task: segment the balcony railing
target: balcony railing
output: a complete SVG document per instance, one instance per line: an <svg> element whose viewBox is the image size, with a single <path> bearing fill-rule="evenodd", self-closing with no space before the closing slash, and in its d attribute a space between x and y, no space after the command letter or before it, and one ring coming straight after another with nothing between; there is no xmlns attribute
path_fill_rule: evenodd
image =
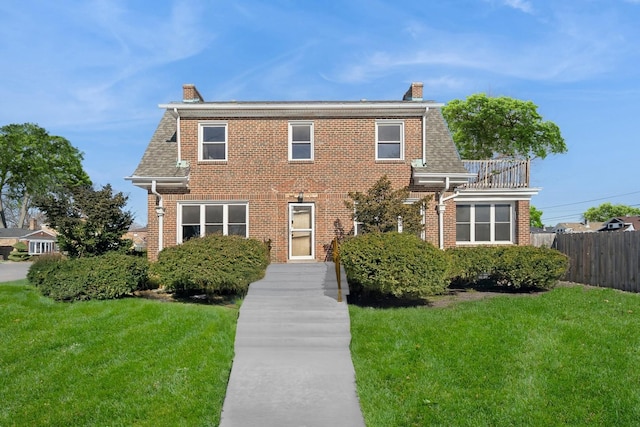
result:
<svg viewBox="0 0 640 427"><path fill-rule="evenodd" d="M525 188L529 187L530 168L530 160L508 159L494 159L490 160L463 160L463 163L468 172L477 176L469 180L469 183L462 186L468 188Z"/></svg>

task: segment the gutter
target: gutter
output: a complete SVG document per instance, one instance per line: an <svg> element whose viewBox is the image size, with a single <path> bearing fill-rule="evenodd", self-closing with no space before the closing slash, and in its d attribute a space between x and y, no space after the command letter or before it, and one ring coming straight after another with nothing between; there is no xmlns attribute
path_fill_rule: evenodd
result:
<svg viewBox="0 0 640 427"><path fill-rule="evenodd" d="M447 201L455 198L459 196L459 191L456 189L452 195L444 197L444 193L449 190L450 185L450 181L448 175L445 179L445 185L442 191L438 192L438 203L437 207L438 219L439 243L439 248L444 251L444 213L446 208L445 203Z"/></svg>

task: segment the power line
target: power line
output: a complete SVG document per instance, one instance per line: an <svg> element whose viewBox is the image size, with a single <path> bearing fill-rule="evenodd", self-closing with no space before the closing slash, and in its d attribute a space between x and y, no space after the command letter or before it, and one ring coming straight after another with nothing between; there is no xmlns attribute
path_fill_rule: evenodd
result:
<svg viewBox="0 0 640 427"><path fill-rule="evenodd" d="M564 204L545 207L537 208L541 210L548 209L550 209L575 205L597 201L605 200L617 197L620 197L640 193L640 191L637 191L633 192L616 195L600 198L577 202L568 203Z"/></svg>

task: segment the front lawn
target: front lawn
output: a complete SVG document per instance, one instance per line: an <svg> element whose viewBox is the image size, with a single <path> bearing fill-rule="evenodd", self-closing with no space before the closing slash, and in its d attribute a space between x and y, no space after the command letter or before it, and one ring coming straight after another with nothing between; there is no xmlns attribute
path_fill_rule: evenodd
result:
<svg viewBox="0 0 640 427"><path fill-rule="evenodd" d="M640 416L640 296L606 289L575 286L563 287L536 296L516 298L505 296L479 301L459 303L443 308L422 308L378 309L350 306L352 341L352 357L355 365L358 391L367 426L544 426L567 425L636 426Z"/></svg>
<svg viewBox="0 0 640 427"><path fill-rule="evenodd" d="M0 426L42 425L99 426L218 425L232 361L237 309L216 306L170 303L133 298L118 300L75 303L57 303L43 297L24 280L0 285Z"/></svg>

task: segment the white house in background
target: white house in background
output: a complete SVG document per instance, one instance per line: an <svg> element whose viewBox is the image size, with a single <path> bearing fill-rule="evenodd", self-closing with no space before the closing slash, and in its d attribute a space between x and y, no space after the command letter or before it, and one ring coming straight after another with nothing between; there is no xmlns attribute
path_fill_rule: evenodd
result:
<svg viewBox="0 0 640 427"><path fill-rule="evenodd" d="M57 236L53 230L45 229L33 231L26 235L22 236L19 240L26 243L28 247L28 251L29 255L39 255L59 252L57 244Z"/></svg>
<svg viewBox="0 0 640 427"><path fill-rule="evenodd" d="M579 222L562 222L564 223L559 223L552 229L556 233L576 233L593 232L598 231L603 226L603 222L585 222L587 223Z"/></svg>
<svg viewBox="0 0 640 427"><path fill-rule="evenodd" d="M640 216L623 216L621 217L616 217L609 220L602 224L598 231L640 231Z"/></svg>

